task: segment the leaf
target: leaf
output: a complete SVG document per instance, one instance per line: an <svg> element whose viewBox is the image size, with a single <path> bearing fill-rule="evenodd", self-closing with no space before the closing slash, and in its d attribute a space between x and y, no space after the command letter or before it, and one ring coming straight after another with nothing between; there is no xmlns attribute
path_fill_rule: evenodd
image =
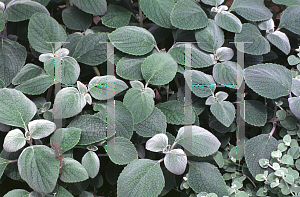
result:
<svg viewBox="0 0 300 197"><path fill-rule="evenodd" d="M149 117L148 116L145 120L140 123L134 125L134 129L136 132L138 134L144 137L152 137L156 134L161 133L166 133L167 123L166 117L163 112L156 107L155 106L152 112Z"/></svg>
<svg viewBox="0 0 300 197"><path fill-rule="evenodd" d="M195 2L188 0L181 0L175 4L171 13L171 21L172 25L180 29L189 30L193 30L203 28L207 26L208 22L208 20L206 14L199 5L198 6Z"/></svg>
<svg viewBox="0 0 300 197"><path fill-rule="evenodd" d="M176 74L178 65L177 64L174 60L171 55L167 53L162 52L160 53L155 53L147 57L142 64L141 67L142 74L147 84L149 83L153 85L162 85L167 84L171 81L172 81Z"/></svg>
<svg viewBox="0 0 300 197"><path fill-rule="evenodd" d="M211 58L211 55L203 52L198 49L193 43L191 46L191 61L190 65L194 68L201 68L208 67L214 64L214 60L212 56ZM182 65L185 65L185 44L183 43L175 43L169 50L168 52L176 62Z"/></svg>
<svg viewBox="0 0 300 197"><path fill-rule="evenodd" d="M106 33L103 33L99 32L101 33L90 34L80 39L77 45L73 54L73 56L78 62L86 64L91 66L95 66L101 64L106 61L107 61L107 44L108 38Z"/></svg>
<svg viewBox="0 0 300 197"><path fill-rule="evenodd" d="M113 45L119 50L125 53L133 55L144 55L150 52L156 44L155 38L153 36L149 31L145 29L140 27L130 26L125 26L117 29L108 35L110 42L113 42Z"/></svg>
<svg viewBox="0 0 300 197"><path fill-rule="evenodd" d="M264 6L263 1L259 0L235 0L231 6L230 9L230 11L234 11L241 16L247 20L252 21L263 21L272 18L272 14L269 9Z"/></svg>
<svg viewBox="0 0 300 197"><path fill-rule="evenodd" d="M123 165L127 164L136 159L138 159L138 155L135 147L131 141L129 139L121 137L114 137L107 142L107 153L109 157L112 162L119 165Z"/></svg>
<svg viewBox="0 0 300 197"><path fill-rule="evenodd" d="M30 80L29 80L22 84L14 88L26 94L33 95L38 95L44 93L48 88L54 84L53 78L46 74L42 74Z"/></svg>
<svg viewBox="0 0 300 197"><path fill-rule="evenodd" d="M54 117L55 119L68 118L76 115L79 114L86 104L86 102L83 95L79 93L77 89L73 87L68 87L61 89L56 95L53 108L54 112Z"/></svg>
<svg viewBox="0 0 300 197"><path fill-rule="evenodd" d="M249 124L256 126L260 126L260 127L265 125L267 121L267 108L261 102L254 100L245 100L244 102L240 104L240 113L245 122L246 122ZM242 108L244 112L243 114L242 112Z"/></svg>
<svg viewBox="0 0 300 197"><path fill-rule="evenodd" d="M201 0L202 2L202 3L213 6L217 7L217 6L221 5L224 1L225 0Z"/></svg>
<svg viewBox="0 0 300 197"><path fill-rule="evenodd" d="M154 101L151 95L148 94L139 89L135 88L130 88L126 93L123 100L123 104L127 107L132 114L133 115L134 123L137 124L143 121L148 117L149 117L152 112L154 108Z"/></svg>
<svg viewBox="0 0 300 197"><path fill-rule="evenodd" d="M100 104L96 104L94 107L94 111L100 111L96 115L100 118L105 122L107 121L107 117L109 116L114 117L114 125L111 125L112 129L114 127L116 132L116 136L119 137L123 137L129 139L131 139L133 132L134 123L133 121L133 117L131 113L128 109L121 101L115 100L114 101L114 110L108 110L109 107L108 107L107 103ZM106 124L110 124L109 122Z"/></svg>
<svg viewBox="0 0 300 197"><path fill-rule="evenodd" d="M55 49L50 42L65 42L67 37L66 33L62 26L53 18L45 14L41 13L35 13L30 19L28 27L28 37L30 45L38 52L43 53L47 53L55 51ZM41 27L46 27L44 28L39 28Z"/></svg>
<svg viewBox="0 0 300 197"><path fill-rule="evenodd" d="M200 71L194 70L188 70L184 72L184 76L187 83L189 87L195 95L201 98L205 98L211 95L212 95L216 88L216 85L214 80L212 76L204 73ZM192 81L192 83L188 80L191 79Z"/></svg>
<svg viewBox="0 0 300 197"><path fill-rule="evenodd" d="M29 63L24 66L13 79L12 82L13 85L18 85L23 83L38 76L42 74L43 70L42 68L33 64Z"/></svg>
<svg viewBox="0 0 300 197"><path fill-rule="evenodd" d="M46 7L37 2L29 0L21 0L23 1L17 0L11 0L6 6L6 8L4 12L4 17L5 15L6 20L14 22L24 21L25 20L30 19L31 16L36 13L43 13L49 16L50 14L46 8Z"/></svg>
<svg viewBox="0 0 300 197"><path fill-rule="evenodd" d="M216 82L220 84L230 88L237 89L239 88L243 80L243 71L239 64L229 61L225 61L227 62L217 63L213 68L213 77Z"/></svg>
<svg viewBox="0 0 300 197"><path fill-rule="evenodd" d="M248 54L255 55L261 55L266 54L270 52L270 45L268 41L263 37L257 27L252 24L248 23L244 23L242 29L241 33L235 35L235 42L250 42L244 44L244 49L240 47L242 47L242 46L236 43L235 44L236 48L240 51ZM254 0L257 1L261 1L259 0Z"/></svg>
<svg viewBox="0 0 300 197"><path fill-rule="evenodd" d="M20 197L29 196L29 192L23 189L14 189L10 191L3 196L5 197Z"/></svg>
<svg viewBox="0 0 300 197"><path fill-rule="evenodd" d="M270 140L269 138L269 134L261 134L257 136L252 138L246 142L245 149L245 160L250 172L254 178L257 174L263 174L266 169L269 173L273 172L271 168L264 169L260 167L259 162L260 159L266 159L270 160L272 151L276 151L279 143L277 141L274 137L270 137Z"/></svg>
<svg viewBox="0 0 300 197"><path fill-rule="evenodd" d="M300 1L298 0L271 0L274 2L272 3L278 4L287 5L287 6L300 5Z"/></svg>
<svg viewBox="0 0 300 197"><path fill-rule="evenodd" d="M232 59L234 55L234 51L230 48L226 47L221 47L217 49L216 52L217 59L220 61L228 61Z"/></svg>
<svg viewBox="0 0 300 197"><path fill-rule="evenodd" d="M21 92L17 90L4 88L0 90L0 122L7 125L25 128L29 121L33 118L37 111L36 105Z"/></svg>
<svg viewBox="0 0 300 197"><path fill-rule="evenodd" d="M173 0L166 0L162 1L158 0L141 0L140 2L140 6L144 14L152 21L156 24L162 27L167 28L173 28L170 17L171 17L171 13L175 3Z"/></svg>
<svg viewBox="0 0 300 197"><path fill-rule="evenodd" d="M187 161L187 157L185 153L182 149L174 149L167 153L164 159L164 163L167 169L171 172L177 175L180 175L184 173L186 168Z"/></svg>
<svg viewBox="0 0 300 197"><path fill-rule="evenodd" d="M1 178L6 167L10 162L9 160L2 158L0 158L0 178Z"/></svg>
<svg viewBox="0 0 300 197"><path fill-rule="evenodd" d="M82 158L82 159L81 163L88 173L89 177L94 178L96 177L99 172L100 165L100 161L99 158L96 153L92 151L87 151L89 152L86 152Z"/></svg>
<svg viewBox="0 0 300 197"><path fill-rule="evenodd" d="M15 152L22 148L26 145L26 142L25 137L23 133L20 129L15 129L8 132L4 139L3 147L5 151L10 152Z"/></svg>
<svg viewBox="0 0 300 197"><path fill-rule="evenodd" d="M208 24L205 28L198 30L195 31L195 37L198 43L199 48L203 50L211 53L215 53L217 49L221 47L224 43L224 33L220 27L216 24L214 20L210 19L208 20Z"/></svg>
<svg viewBox="0 0 300 197"><path fill-rule="evenodd" d="M297 96L299 97L300 95L300 79L293 78L292 81L292 93Z"/></svg>
<svg viewBox="0 0 300 197"><path fill-rule="evenodd" d="M288 99L289 105L289 107L293 114L299 119L300 119L300 98L298 97L299 98L295 97L293 97L291 98Z"/></svg>
<svg viewBox="0 0 300 197"><path fill-rule="evenodd" d="M17 74L25 63L27 55L27 53L25 47L21 45L17 42L12 41L6 38L2 38L2 40L0 43L0 57L1 55L0 64L0 78L4 83L6 88L12 81L12 80Z"/></svg>
<svg viewBox="0 0 300 197"><path fill-rule="evenodd" d="M55 123L52 122L47 120L39 119L38 120L34 120L29 122L28 124L28 128L30 133L30 136L34 139L40 139L48 136L55 131L56 127Z"/></svg>
<svg viewBox="0 0 300 197"><path fill-rule="evenodd" d="M265 64L259 64L246 68L244 72L245 76L245 81L248 86L255 92L264 97L274 99L284 96L288 95L291 91L292 87L292 72L283 66L277 64L267 63Z"/></svg>
<svg viewBox="0 0 300 197"><path fill-rule="evenodd" d="M18 169L21 176L34 191L44 193L48 193L52 192L55 187L59 174L59 165L60 163L55 157L54 151L46 146L42 145L33 145L35 146L30 146L24 149L19 157L18 162Z"/></svg>
<svg viewBox="0 0 300 197"><path fill-rule="evenodd" d="M178 101L176 100L172 100L174 101L168 101L161 103L157 104L156 107L162 111L166 117L167 123L176 125L193 124L195 121L195 113L193 109L192 114L184 113L184 107L180 105Z"/></svg>
<svg viewBox="0 0 300 197"><path fill-rule="evenodd" d="M226 184L221 174L218 169L218 168L211 164L206 162L191 162L189 169L188 183L191 188L197 193L202 192L206 192L210 193L211 192L215 193L219 196L224 196L228 195L228 190L227 192Z"/></svg>
<svg viewBox="0 0 300 197"><path fill-rule="evenodd" d="M99 100L105 100L110 99L114 97L114 94L116 95L128 88L127 84L121 80L116 78L116 77L111 75L108 75L104 76L97 76L91 79L88 85L88 89L92 97ZM108 92L110 87L113 88L109 91L113 91L115 92L112 94L108 94L107 96L107 90Z"/></svg>
<svg viewBox="0 0 300 197"><path fill-rule="evenodd" d="M201 127L197 126L184 126L179 129L175 142L182 146L194 155L200 157L205 157L214 153L218 150L221 144L219 141L212 133L205 129Z"/></svg>
<svg viewBox="0 0 300 197"><path fill-rule="evenodd" d="M87 13L96 15L100 15L101 16L105 14L107 10L107 4L106 0L73 0L72 2L80 9Z"/></svg>
<svg viewBox="0 0 300 197"><path fill-rule="evenodd" d="M227 30L227 31L235 33L240 33L242 29L242 24L239 18L236 17L236 16L231 13L227 11L224 11L217 13L214 19L216 24L223 29Z"/></svg>
<svg viewBox="0 0 300 197"><path fill-rule="evenodd" d="M64 161L65 165L64 165L62 174L60 176L60 180L64 182L69 183L81 182L88 179L89 177L89 176L86 170L77 160L70 158L64 158Z"/></svg>
<svg viewBox="0 0 300 197"><path fill-rule="evenodd" d="M75 6L69 6L63 10L62 13L62 19L65 25L70 29L75 30L84 31L88 29L92 23L92 15L85 12L79 9Z"/></svg>
<svg viewBox="0 0 300 197"><path fill-rule="evenodd" d="M128 25L130 21L131 16L131 12L128 10L120 6L111 4L109 5L108 5L106 14L102 17L101 16L102 24L108 27L115 28L117 28Z"/></svg>
<svg viewBox="0 0 300 197"><path fill-rule="evenodd" d="M220 91L216 93L215 96L219 102L226 100L229 95L228 94L228 93L221 91Z"/></svg>
<svg viewBox="0 0 300 197"><path fill-rule="evenodd" d="M300 10L300 5L294 5L286 8L282 13L280 18L280 22L278 28L283 28L287 29L292 32L296 34L300 34Z"/></svg>
<svg viewBox="0 0 300 197"><path fill-rule="evenodd" d="M4 27L5 27L6 21L4 17L4 13L0 11L0 31L3 31Z"/></svg>
<svg viewBox="0 0 300 197"><path fill-rule="evenodd" d="M154 152L160 152L162 151L167 147L168 143L168 138L166 134L160 133L162 134L157 134L155 135L146 142L146 146L145 146L147 150Z"/></svg>
<svg viewBox="0 0 300 197"><path fill-rule="evenodd" d="M90 115L82 115L77 117L71 121L67 128L74 127L80 129L81 129L81 135L80 140L77 145L88 145L105 139L113 136L113 134L111 135L108 133L107 137L106 134L106 125L105 121L102 120L96 116Z"/></svg>
<svg viewBox="0 0 300 197"><path fill-rule="evenodd" d="M81 134L81 129L79 129L74 127L71 127L67 128L60 128L55 131L51 136L50 141L50 143L54 142L56 144L61 148L62 153L64 153L69 150L73 148L79 142Z"/></svg>
<svg viewBox="0 0 300 197"><path fill-rule="evenodd" d="M118 62L116 66L116 70L117 74L118 75L123 78L129 80L142 80L143 78L141 70L141 66L145 58L138 57L132 56L123 56Z"/></svg>
<svg viewBox="0 0 300 197"><path fill-rule="evenodd" d="M299 58L294 55L290 55L288 58L288 63L291 65L296 65L300 63L300 58Z"/></svg>
<svg viewBox="0 0 300 197"><path fill-rule="evenodd" d="M231 102L227 101L220 101L222 102L218 102L211 105L210 110L213 115L224 125L227 127L229 127L232 123L234 121L235 115L235 108L233 104Z"/></svg>
<svg viewBox="0 0 300 197"><path fill-rule="evenodd" d="M63 44L63 48L67 48L69 51L69 56L72 56L73 58L73 55L77 46L79 42L84 36L80 32L76 32L72 34L69 34L67 37L66 43Z"/></svg>
<svg viewBox="0 0 300 197"><path fill-rule="evenodd" d="M117 186L117 196L121 196L149 197L158 196L162 191L165 184L163 173L158 162L147 159L139 159L133 161L128 165L124 169L121 173L118 179Z"/></svg>
<svg viewBox="0 0 300 197"><path fill-rule="evenodd" d="M267 38L269 41L284 53L287 55L289 54L291 49L289 40L285 33L279 31L275 31L275 32L268 35Z"/></svg>

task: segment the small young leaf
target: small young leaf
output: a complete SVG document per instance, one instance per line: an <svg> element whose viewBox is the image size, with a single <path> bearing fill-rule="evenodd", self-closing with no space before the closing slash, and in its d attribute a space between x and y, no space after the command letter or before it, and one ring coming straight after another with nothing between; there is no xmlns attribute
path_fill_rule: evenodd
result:
<svg viewBox="0 0 300 197"><path fill-rule="evenodd" d="M168 144L168 139L167 135L162 133L163 134L157 134L155 135L146 142L146 149L151 151L154 152L159 152L164 150Z"/></svg>
<svg viewBox="0 0 300 197"><path fill-rule="evenodd" d="M4 139L3 147L5 151L10 152L15 152L24 147L26 143L25 137L23 133L20 129L15 129L8 132Z"/></svg>
<svg viewBox="0 0 300 197"><path fill-rule="evenodd" d="M185 153L182 149L174 149L169 152L167 152L165 157L164 159L164 163L167 169L171 172L177 175L180 175L184 173L186 168L187 161L187 157Z"/></svg>
<svg viewBox="0 0 300 197"><path fill-rule="evenodd" d="M100 166L100 162L99 158L96 153L92 151L87 151L82 158L82 160L81 162L83 166L86 170L89 176L89 177L94 178L96 177L99 171Z"/></svg>

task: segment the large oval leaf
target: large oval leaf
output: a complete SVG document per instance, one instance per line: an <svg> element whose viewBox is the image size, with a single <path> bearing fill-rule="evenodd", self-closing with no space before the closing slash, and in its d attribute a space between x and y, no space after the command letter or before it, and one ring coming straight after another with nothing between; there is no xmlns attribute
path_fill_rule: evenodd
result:
<svg viewBox="0 0 300 197"><path fill-rule="evenodd" d="M254 100L245 100L244 103L241 103L240 106L241 111L243 109L245 110L244 113L241 113L242 118L249 124L256 126L263 126L266 124L267 118L267 109L261 102Z"/></svg>
<svg viewBox="0 0 300 197"><path fill-rule="evenodd" d="M43 13L48 15L49 16L50 14L46 8L46 7L37 2L29 0L21 0L23 1L17 0L11 0L6 6L5 12L4 13L6 20L14 22L17 22L25 20L30 19L31 16L36 13Z"/></svg>
<svg viewBox="0 0 300 197"><path fill-rule="evenodd" d="M43 13L35 13L30 19L28 27L28 37L30 45L38 52L43 53L47 53L55 51L55 48L53 43L48 43L51 42L65 42L67 37L66 32L60 24L53 18ZM45 28L40 28L43 27Z"/></svg>
<svg viewBox="0 0 300 197"><path fill-rule="evenodd" d="M180 29L189 30L193 30L203 28L208 25L208 20L206 15L204 11L201 8L201 7L194 2L189 0L182 0L178 2L177 2L174 7L171 13L171 21L174 26Z"/></svg>
<svg viewBox="0 0 300 197"><path fill-rule="evenodd" d="M60 180L64 181L62 182L70 183L81 182L88 179L89 177L89 176L86 170L77 160L70 158L64 158L64 161L65 165L63 166L63 170L60 176Z"/></svg>
<svg viewBox="0 0 300 197"><path fill-rule="evenodd" d="M236 33L240 33L242 29L242 24L239 18L238 18L234 15L231 13L227 11L223 11L218 13L217 13L214 19L216 24L222 28L228 31Z"/></svg>
<svg viewBox="0 0 300 197"><path fill-rule="evenodd" d="M195 33L195 37L198 43L199 48L203 50L211 53L215 53L217 49L221 47L224 43L224 33L220 27L216 24L214 20L210 19L208 21L208 25L204 28L196 31Z"/></svg>
<svg viewBox="0 0 300 197"><path fill-rule="evenodd" d="M247 43L243 43L244 50L241 45L242 44L239 44L235 43L236 47L239 51L247 53L253 55L261 55L266 54L270 52L270 45L268 41L263 37L257 27L252 24L248 23L244 23L246 24L243 24L241 33L235 35L235 42L245 42Z"/></svg>
<svg viewBox="0 0 300 197"><path fill-rule="evenodd" d="M93 143L98 142L107 138L112 137L112 135L110 136L106 136L106 125L105 121L102 120L96 116L90 115L81 115L72 120L70 124L66 127L68 128L73 127L80 129L81 129L81 135L80 140L77 145L88 145Z"/></svg>
<svg viewBox="0 0 300 197"><path fill-rule="evenodd" d="M214 64L214 58L209 54L203 52L198 49L195 45L191 45L191 64L193 68L201 68L208 67ZM185 44L183 43L176 43L170 48L168 52L173 58L176 62L182 65L185 65Z"/></svg>
<svg viewBox="0 0 300 197"><path fill-rule="evenodd" d="M43 69L40 67L29 63L24 66L13 79L12 82L14 85L18 85L23 83L29 80L39 76L43 73Z"/></svg>
<svg viewBox="0 0 300 197"><path fill-rule="evenodd" d="M136 149L134 145L129 139L121 137L114 137L107 142L107 153L109 157L112 162L119 165L123 165L127 164L136 159L138 159L138 155Z"/></svg>
<svg viewBox="0 0 300 197"><path fill-rule="evenodd" d="M259 0L235 0L231 6L230 9L231 11L235 11L235 12L243 17L248 20L253 21L262 21L270 19L272 16L272 14L269 9L264 6L263 1Z"/></svg>
<svg viewBox="0 0 300 197"><path fill-rule="evenodd" d="M229 194L228 193L225 181L222 176L218 168L211 164L206 162L191 162L189 168L188 183L191 188L196 192L198 193L200 192L215 193L219 196L226 196Z"/></svg>
<svg viewBox="0 0 300 197"><path fill-rule="evenodd" d="M156 107L162 111L166 117L167 123L171 124L180 125L189 124L193 124L195 121L195 112L196 111L192 110L192 114L186 113L184 111L184 106L180 105L180 103L176 100L171 100L173 101L168 101L161 103L159 103Z"/></svg>
<svg viewBox="0 0 300 197"><path fill-rule="evenodd" d="M92 151L87 151L89 152L86 152L82 158L82 159L81 163L88 173L89 177L94 178L96 177L99 171L100 166L100 162L99 158L96 153Z"/></svg>
<svg viewBox="0 0 300 197"><path fill-rule="evenodd" d="M123 100L124 105L127 107L132 114L134 119L134 123L137 124L145 120L152 112L154 108L154 101L151 95L139 89L135 88L130 88L126 93Z"/></svg>
<svg viewBox="0 0 300 197"><path fill-rule="evenodd" d="M153 85L162 85L167 84L171 81L172 81L176 74L178 66L174 59L172 58L170 54L162 52L160 53L155 53L147 57L142 64L141 67L142 74L147 84L149 83Z"/></svg>
<svg viewBox="0 0 300 197"><path fill-rule="evenodd" d="M1 42L0 43L0 57L1 55L0 64L0 78L4 83L6 88L11 82L12 82L12 80L17 74L21 69L25 62L27 55L26 48L18 43L10 40L6 38L2 38Z"/></svg>
<svg viewBox="0 0 300 197"><path fill-rule="evenodd" d="M232 123L234 121L235 115L235 108L233 104L231 102L227 101L220 101L222 102L218 102L211 105L210 110L215 117L224 125L227 127L229 127Z"/></svg>
<svg viewBox="0 0 300 197"><path fill-rule="evenodd" d="M115 95L119 93L128 88L127 84L121 80L120 79L116 79L116 77L111 75L106 75L108 76L97 76L91 79L90 83L89 81L88 89L92 97L93 97L99 100L105 100L110 99ZM108 88L106 87L113 87L114 85L114 88L110 91L114 91L114 93L109 95L111 95L112 96L107 95Z"/></svg>
<svg viewBox="0 0 300 197"><path fill-rule="evenodd" d="M118 62L116 66L116 71L119 76L125 79L130 80L142 80L143 78L141 70L141 66L145 58L138 57L132 56L124 56L126 57L122 57Z"/></svg>
<svg viewBox="0 0 300 197"><path fill-rule="evenodd" d="M156 107L154 107L154 109L150 116L146 119L140 123L134 125L134 129L136 132L138 134L144 137L151 137L159 133L166 133L167 123L166 116Z"/></svg>
<svg viewBox="0 0 300 197"><path fill-rule="evenodd" d="M285 28L292 32L296 34L300 34L300 5L294 5L286 8L281 15L280 21L279 28Z"/></svg>
<svg viewBox="0 0 300 197"><path fill-rule="evenodd" d="M121 6L110 4L112 5L108 5L107 9L107 13L102 17L101 16L102 24L108 27L115 28L117 28L128 25L128 24L130 21L131 16L131 12L128 10Z"/></svg>
<svg viewBox="0 0 300 197"><path fill-rule="evenodd" d="M156 44L155 38L153 36L149 31L143 28L132 26L126 26L117 29L108 35L110 41L113 42L114 46L119 50L125 53L133 55L144 55L150 52Z"/></svg>
<svg viewBox="0 0 300 197"><path fill-rule="evenodd" d="M135 160L125 167L121 173L118 179L117 186L117 195L127 197L149 197L158 196L162 191L165 184L165 180L162 171L160 167L160 163L147 159L139 159Z"/></svg>
<svg viewBox="0 0 300 197"><path fill-rule="evenodd" d="M73 56L77 61L91 66L95 66L101 64L107 60L107 44L108 38L106 33L96 33L94 34L89 34L81 39L79 41L77 45L73 54Z"/></svg>
<svg viewBox="0 0 300 197"><path fill-rule="evenodd" d="M267 98L275 99L284 96L288 95L291 91L292 87L292 72L283 66L275 64L269 63L264 64L260 64L252 66L246 68L244 73L245 77L246 84L254 91L260 95Z"/></svg>
<svg viewBox="0 0 300 197"><path fill-rule="evenodd" d="M64 23L69 29L83 31L87 30L90 26L92 22L92 15L86 13L79 9L75 6L70 6L66 8L65 8L62 13L62 19Z"/></svg>
<svg viewBox="0 0 300 197"><path fill-rule="evenodd" d="M145 15L156 24L162 27L168 28L172 28L171 19L170 21L171 12L175 4L173 0L166 0L162 1L158 0L140 0L140 6Z"/></svg>
<svg viewBox="0 0 300 197"><path fill-rule="evenodd" d="M73 3L79 8L87 13L93 14L96 15L104 15L106 13L107 9L107 4L106 0L72 0Z"/></svg>
<svg viewBox="0 0 300 197"><path fill-rule="evenodd" d="M26 181L31 188L35 191L43 193L48 193L52 192L55 187L59 174L59 168L60 162L56 158L54 151L50 148L46 146L42 145L34 145L24 149L18 159L18 169L22 179Z"/></svg>
<svg viewBox="0 0 300 197"><path fill-rule="evenodd" d="M269 138L269 134L262 134L252 138L246 142L245 149L245 160L248 168L253 177L254 177L258 174L264 174L264 171L268 170L270 174L272 172L274 171L270 168L265 169L260 167L259 160L263 158L269 160L272 158L271 155L272 151L276 151L279 143L278 142L274 137L270 137L270 140Z"/></svg>
<svg viewBox="0 0 300 197"><path fill-rule="evenodd" d="M196 96L203 98L207 97L213 94L216 88L216 84L212 76L204 73L200 71L194 70L188 70L184 72L185 79L189 87ZM192 85L191 83L188 79L192 79Z"/></svg>
<svg viewBox="0 0 300 197"><path fill-rule="evenodd" d="M215 64L213 68L213 77L216 82L227 87L235 89L239 89L239 88L243 81L243 71L239 64L235 63L237 62L226 61L224 62Z"/></svg>
<svg viewBox="0 0 300 197"><path fill-rule="evenodd" d="M36 113L37 110L36 105L21 92L17 90L4 88L0 90L0 121L1 123L13 126L25 128L30 120L33 118Z"/></svg>
<svg viewBox="0 0 300 197"><path fill-rule="evenodd" d="M60 90L56 95L53 110L54 108L54 118L57 119L64 118L68 118L76 115L79 114L86 104L86 101L83 95L79 93L77 89L73 87L68 87Z"/></svg>
<svg viewBox="0 0 300 197"><path fill-rule="evenodd" d="M212 133L205 129L201 127L197 126L184 126L179 129L175 142L181 145L182 146L194 155L201 157L205 157L212 154L218 150L221 144L219 140Z"/></svg>

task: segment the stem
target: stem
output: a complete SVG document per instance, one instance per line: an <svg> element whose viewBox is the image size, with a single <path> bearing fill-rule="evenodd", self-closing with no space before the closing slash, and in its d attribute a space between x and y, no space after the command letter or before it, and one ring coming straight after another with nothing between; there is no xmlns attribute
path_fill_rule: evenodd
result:
<svg viewBox="0 0 300 197"><path fill-rule="evenodd" d="M157 45L155 45L156 50L159 52L160 52L160 51Z"/></svg>
<svg viewBox="0 0 300 197"><path fill-rule="evenodd" d="M174 148L177 143L178 142L174 142L172 146L171 145L171 150Z"/></svg>
<svg viewBox="0 0 300 197"><path fill-rule="evenodd" d="M140 6L140 0L138 0L139 8L139 19L140 27L143 27L143 20L144 20L141 7Z"/></svg>
<svg viewBox="0 0 300 197"><path fill-rule="evenodd" d="M163 158L157 161L159 162L159 163L163 161L165 159Z"/></svg>
<svg viewBox="0 0 300 197"><path fill-rule="evenodd" d="M14 159L16 160L9 160L9 163L14 163L18 161L18 159Z"/></svg>
<svg viewBox="0 0 300 197"><path fill-rule="evenodd" d="M100 76L100 72L98 68L95 66L93 68L97 76Z"/></svg>
<svg viewBox="0 0 300 197"><path fill-rule="evenodd" d="M250 180L250 181L254 186L255 188L256 186L254 183L247 175L243 174L243 176L244 176Z"/></svg>

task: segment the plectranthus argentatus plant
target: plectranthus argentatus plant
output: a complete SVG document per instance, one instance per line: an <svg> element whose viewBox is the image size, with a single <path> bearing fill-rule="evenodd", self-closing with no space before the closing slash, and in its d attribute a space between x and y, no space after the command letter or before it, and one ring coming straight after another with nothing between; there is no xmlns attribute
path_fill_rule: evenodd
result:
<svg viewBox="0 0 300 197"><path fill-rule="evenodd" d="M300 195L299 181L300 93L300 0L68 0L0 0L0 161L0 196L10 197L23 196L81 196L157 197L162 196L200 197L295 196ZM12 181L14 186L23 181L28 185L23 188L9 188L7 180Z"/></svg>

